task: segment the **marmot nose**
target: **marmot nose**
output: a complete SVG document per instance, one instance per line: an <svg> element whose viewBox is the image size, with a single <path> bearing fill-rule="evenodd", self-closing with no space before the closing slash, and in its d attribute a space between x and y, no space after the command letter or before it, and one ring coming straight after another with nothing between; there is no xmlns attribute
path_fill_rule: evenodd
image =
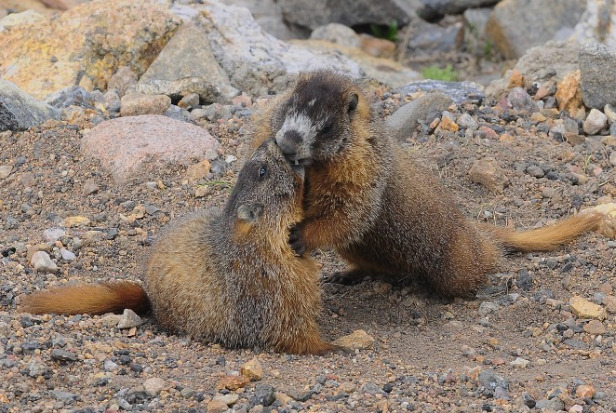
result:
<svg viewBox="0 0 616 413"><path fill-rule="evenodd" d="M277 143L280 148L285 155L294 155L297 151L297 147L302 141L302 137L298 132L294 130L290 130L285 132L281 139L276 139Z"/></svg>

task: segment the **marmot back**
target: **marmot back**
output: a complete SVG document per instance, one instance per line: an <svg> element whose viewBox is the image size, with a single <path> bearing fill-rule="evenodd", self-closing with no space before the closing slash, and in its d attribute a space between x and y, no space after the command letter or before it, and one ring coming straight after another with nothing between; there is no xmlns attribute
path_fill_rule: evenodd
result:
<svg viewBox="0 0 616 413"><path fill-rule="evenodd" d="M334 248L353 266L350 272L329 278L334 281L349 281L367 272L383 274L396 281L405 282L416 276L426 280L431 288L446 296L468 296L475 292L488 273L495 270L504 249L521 250L547 250L569 241L598 225L603 218L597 214L571 217L554 226L523 232L480 227L463 216L457 209L453 200L439 182L403 154L403 149L386 134L384 126L372 111L370 99L353 81L329 71L319 71L301 77L293 89L279 98L257 123L254 140L256 145L272 135L290 162L306 165L305 218L292 242L293 247L299 252L316 248Z"/></svg>
<svg viewBox="0 0 616 413"><path fill-rule="evenodd" d="M291 166L272 140L259 147L241 170L235 187L221 215L215 216L201 212L187 218L161 235L153 248L145 273L145 293L135 302L125 301L123 308L130 308L148 299L156 321L168 331L188 334L204 342L217 342L227 347L270 347L277 351L301 354L321 354L338 348L322 340L317 323L321 307L317 265L312 259L295 254L287 242L291 228L302 219L303 168ZM129 298L121 295L129 288L142 288L136 284L126 282L117 284L116 292L104 297L108 305L96 297L109 290L113 283L67 287L26 297L24 310L37 313L53 312L72 314L93 308L88 302L97 301L99 313L109 311L114 297Z"/></svg>

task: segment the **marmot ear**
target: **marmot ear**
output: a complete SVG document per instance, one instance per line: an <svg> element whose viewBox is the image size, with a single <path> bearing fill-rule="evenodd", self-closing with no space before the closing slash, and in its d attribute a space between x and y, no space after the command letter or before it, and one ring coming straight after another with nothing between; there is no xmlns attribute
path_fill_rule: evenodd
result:
<svg viewBox="0 0 616 413"><path fill-rule="evenodd" d="M348 99L347 112L348 115L351 116L353 115L357 107L358 103L358 94L356 93L351 93Z"/></svg>
<svg viewBox="0 0 616 413"><path fill-rule="evenodd" d="M237 215L238 219L244 221L248 222L252 222L261 216L264 208L263 204L243 204L238 207L237 211Z"/></svg>

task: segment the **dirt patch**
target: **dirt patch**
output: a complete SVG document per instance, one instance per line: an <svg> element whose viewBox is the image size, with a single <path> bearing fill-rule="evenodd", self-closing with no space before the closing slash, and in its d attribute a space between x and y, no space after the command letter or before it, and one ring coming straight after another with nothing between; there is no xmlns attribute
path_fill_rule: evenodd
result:
<svg viewBox="0 0 616 413"><path fill-rule="evenodd" d="M33 316L16 312L19 295L69 282L138 279L150 244L167 222L192 210L223 205L234 182L240 160L207 181L189 183L184 165L153 168L124 184L116 184L97 162L82 155L79 149L85 124L57 124L21 133L2 134L0 164L13 166L11 174L0 182L0 333L0 411L103 411L107 410L186 411L214 411L213 397L227 397L224 402L238 411L428 411L524 411L532 406L568 409L577 404L585 411L616 411L615 314L609 313L600 334L585 332L586 320L573 316L567 303L576 294L609 308L614 283L616 244L594 233L553 253L517 254L504 258L501 272L493 277L497 292L475 300L445 301L418 287L399 287L368 279L356 286L323 286L325 309L320 323L328 340L362 328L375 339L374 348L347 355L300 357L249 350L229 350L163 332L150 321L134 330L117 330L109 316ZM568 215L581 208L592 206L615 185L614 170L608 161L612 148L591 137L577 147L549 138L541 124L522 117L507 120L475 110L475 119L508 139L464 138L464 132L414 136L404 145L456 195L461 209L469 218L528 229ZM494 157L510 181L501 194L493 194L469 180L468 172L475 159ZM242 159L245 138L237 135L245 118L233 118L229 121L204 125L221 143L226 154ZM234 391L216 389L220 379L236 373L255 356L264 368L264 379ZM36 273L27 260L35 245L44 244L61 269L58 273ZM89 227L64 228L65 234L54 242L45 242L45 231L61 226L63 218L80 215L90 219ZM344 264L332 253L318 254L325 274L344 268ZM146 392L144 386L149 378L163 379L162 390ZM59 259L61 247L75 252L76 260ZM545 175L539 178L529 173L528 166L538 166ZM130 219L140 205L145 211L140 218ZM587 385L595 392L584 393Z"/></svg>

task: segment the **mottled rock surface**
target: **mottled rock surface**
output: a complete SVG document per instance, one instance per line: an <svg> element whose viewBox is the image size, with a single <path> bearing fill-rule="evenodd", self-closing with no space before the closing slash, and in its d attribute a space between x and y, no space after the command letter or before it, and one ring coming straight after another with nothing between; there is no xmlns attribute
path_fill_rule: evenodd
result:
<svg viewBox="0 0 616 413"><path fill-rule="evenodd" d="M389 25L394 20L401 26L407 23L415 14L420 2L416 0L399 1L395 0L386 0L378 2L367 0L343 0L339 1L315 0L279 0L282 9L283 15L287 22L312 29L331 23L340 23L350 26L372 23L376 24Z"/></svg>
<svg viewBox="0 0 616 413"><path fill-rule="evenodd" d="M539 3L529 0L502 0L494 8L486 28L486 32L496 48L507 58L519 58L530 48L554 39L558 31L567 28L572 31L585 9L585 2L577 0L543 0Z"/></svg>
<svg viewBox="0 0 616 413"><path fill-rule="evenodd" d="M47 17L45 21L17 27L13 30L0 32L0 63L0 77L14 83L28 93L39 99L55 91L78 84L89 90L106 88L107 82L118 67L129 65L139 76L147 69L177 28L178 22L166 9L154 0L147 0L137 3L127 0L96 0L90 3L81 5L61 14L56 18Z"/></svg>
<svg viewBox="0 0 616 413"><path fill-rule="evenodd" d="M104 122L91 130L82 140L81 147L84 154L100 159L102 165L120 182L130 179L147 160L149 165L153 162L163 165L167 162L187 162L192 159L206 159L211 160L217 157L218 142L205 130L197 126L158 115L144 115L118 118Z"/></svg>
<svg viewBox="0 0 616 413"><path fill-rule="evenodd" d="M8 130L23 130L33 126L39 125L49 119L59 119L59 112L51 106L40 102L21 90L14 84L6 80L0 79L0 132Z"/></svg>
<svg viewBox="0 0 616 413"><path fill-rule="evenodd" d="M616 79L611 68L616 67L616 50L595 42L588 42L581 46L579 54L579 62L581 73L581 88L583 100L585 105L591 108L603 109L606 104L616 105Z"/></svg>
<svg viewBox="0 0 616 413"><path fill-rule="evenodd" d="M359 77L361 72L358 66L347 58L336 53L318 53L306 48L287 44L264 32L256 23L247 9L233 6L225 6L213 0L197 8L203 12L193 17L198 26L205 31L213 53L216 59L228 75L232 85L238 89L255 96L265 95L269 92L280 91L288 87L300 72L314 70L318 68L328 68Z"/></svg>
<svg viewBox="0 0 616 413"><path fill-rule="evenodd" d="M191 24L186 24L180 28L140 79L137 88L139 92L149 94L163 94L175 97L181 97L193 93L198 94L201 101L205 103L224 103L229 102L231 98L239 93L237 89L232 87L227 76L214 57L209 47L208 40L204 32Z"/></svg>

